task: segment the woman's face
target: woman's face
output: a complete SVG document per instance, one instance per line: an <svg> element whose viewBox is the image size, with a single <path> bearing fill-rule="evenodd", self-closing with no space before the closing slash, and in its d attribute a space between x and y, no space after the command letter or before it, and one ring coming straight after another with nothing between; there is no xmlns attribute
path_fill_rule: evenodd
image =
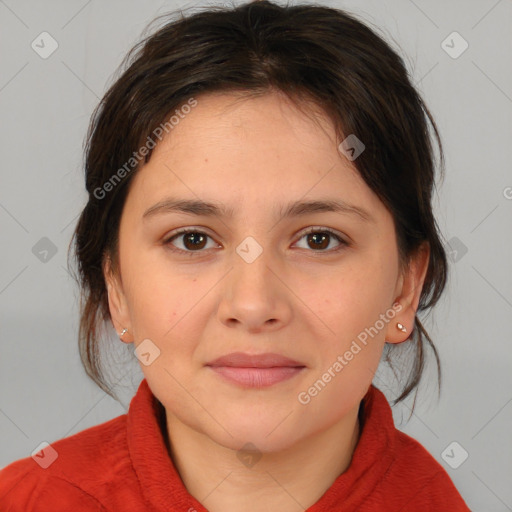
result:
<svg viewBox="0 0 512 512"><path fill-rule="evenodd" d="M333 127L324 114L313 121L277 93L254 99L237 100L233 95L218 93L197 97L197 104L156 147L150 161L134 177L121 218L119 247L121 282L108 280L110 307L116 330L129 329L123 340L133 341L143 354L140 365L153 392L165 407L169 417L229 448L237 449L251 441L261 452L281 450L311 435L330 428L359 406L377 368L385 340L396 343L409 337L396 328L397 321L411 329L420 286L400 274L393 217L356 172L353 164L339 151ZM296 361L303 368L241 369L208 366L213 360L234 352L256 355L274 353ZM219 210L196 206L194 213L172 209L168 201L191 201L215 204ZM340 202L340 210L297 207L298 202ZM175 234L184 227L196 234Z"/></svg>

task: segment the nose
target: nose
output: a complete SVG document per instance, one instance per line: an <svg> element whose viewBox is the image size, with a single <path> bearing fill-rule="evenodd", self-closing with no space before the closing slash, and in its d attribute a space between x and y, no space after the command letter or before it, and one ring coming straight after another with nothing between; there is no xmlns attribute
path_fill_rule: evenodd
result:
<svg viewBox="0 0 512 512"><path fill-rule="evenodd" d="M254 259L241 256L237 253L234 254L232 268L225 279L222 291L222 296L218 310L219 320L229 327L241 329L253 333L275 330L281 328L289 322L292 315L291 298L293 294L285 283L282 269L278 261L272 258L271 251L262 250L260 254Z"/></svg>

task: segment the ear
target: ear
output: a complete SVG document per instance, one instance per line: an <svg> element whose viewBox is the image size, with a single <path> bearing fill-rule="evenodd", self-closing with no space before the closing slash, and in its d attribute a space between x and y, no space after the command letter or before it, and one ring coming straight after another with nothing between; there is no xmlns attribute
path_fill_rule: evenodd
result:
<svg viewBox="0 0 512 512"><path fill-rule="evenodd" d="M110 258L106 256L103 265L103 273L107 289L109 308L113 326L119 336L125 328L127 331L122 337L121 341L128 343L133 342L133 333L131 327L131 322L126 299L119 275L113 271Z"/></svg>
<svg viewBox="0 0 512 512"><path fill-rule="evenodd" d="M416 313L429 264L430 256L430 245L425 241L411 256L408 264L401 274L397 287L397 296L394 303L400 303L401 309L396 308L397 313L393 321L388 324L386 339L387 343L400 343L406 341L410 336L414 328ZM397 325L399 323L407 330L404 333Z"/></svg>

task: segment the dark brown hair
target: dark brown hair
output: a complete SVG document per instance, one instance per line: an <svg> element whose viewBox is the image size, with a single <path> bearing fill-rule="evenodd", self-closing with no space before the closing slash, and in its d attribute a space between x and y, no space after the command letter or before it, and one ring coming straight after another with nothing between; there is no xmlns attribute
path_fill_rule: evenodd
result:
<svg viewBox="0 0 512 512"><path fill-rule="evenodd" d="M433 118L413 85L402 59L374 30L344 11L316 5L280 5L264 0L231 7L209 7L185 17L172 13L156 18L165 24L141 41L128 53L120 69L120 75L107 92L93 114L85 146L85 180L89 198L77 224L73 238L81 289L79 340L80 355L87 374L105 391L116 398L102 368L100 354L101 326L107 325L110 317L103 267L104 257L111 260L113 272L118 271L118 233L123 206L134 174L151 158L151 149L137 162L132 156L150 140L158 127L191 99L212 92L231 92L247 97L280 91L302 108L307 104L318 106L333 121L340 140L353 133L365 144L365 150L353 163L366 183L390 211L394 219L401 263L405 264L424 241L430 245L430 260L418 310L427 311L439 300L447 280L447 259L432 209L432 195L435 188L435 158L432 140L434 134L439 152L440 171L445 167L440 137ZM395 403L405 398L418 386L425 362L425 348L429 345L434 354L440 383L439 355L418 317L407 345L414 348L413 362ZM390 354L401 348L387 344L385 359L391 364Z"/></svg>

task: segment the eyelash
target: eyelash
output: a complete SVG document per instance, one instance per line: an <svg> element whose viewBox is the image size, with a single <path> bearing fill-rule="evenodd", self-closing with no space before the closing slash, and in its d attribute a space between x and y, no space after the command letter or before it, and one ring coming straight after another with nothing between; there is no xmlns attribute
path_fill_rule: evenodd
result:
<svg viewBox="0 0 512 512"><path fill-rule="evenodd" d="M214 239L206 233L194 228L184 228L174 233L166 239L163 243L170 251L187 255L192 257L199 253L204 252L204 250L191 251L189 250L185 251L175 247L170 243L181 235L192 233L203 235L211 239ZM336 253L349 246L349 243L342 238L333 230L326 228L311 227L300 236L299 240L309 234L316 233L328 234L336 239L341 244L337 248L329 250L321 250L315 251L311 250L311 252L322 254L323 253L329 254Z"/></svg>

